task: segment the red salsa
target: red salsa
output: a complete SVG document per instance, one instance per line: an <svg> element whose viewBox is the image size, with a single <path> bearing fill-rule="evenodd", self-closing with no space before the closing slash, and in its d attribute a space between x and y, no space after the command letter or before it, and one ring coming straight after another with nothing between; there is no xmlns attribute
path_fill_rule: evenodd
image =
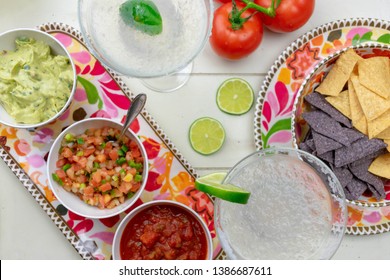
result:
<svg viewBox="0 0 390 280"><path fill-rule="evenodd" d="M168 205L156 205L145 209L134 216L125 228L120 243L120 253L121 259L148 260L170 260L175 259L182 260L186 259L197 260L205 260L207 257L207 244L206 235L200 223L191 215L179 207Z"/></svg>

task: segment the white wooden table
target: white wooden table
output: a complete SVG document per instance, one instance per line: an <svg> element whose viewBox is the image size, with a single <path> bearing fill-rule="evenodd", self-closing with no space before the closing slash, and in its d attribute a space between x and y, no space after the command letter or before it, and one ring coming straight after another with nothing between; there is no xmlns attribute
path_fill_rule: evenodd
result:
<svg viewBox="0 0 390 280"><path fill-rule="evenodd" d="M220 170L227 170L243 157L255 151L253 122L254 116L254 109L242 116L230 116L221 112L215 104L215 94L218 87L226 78L241 77L247 80L258 94L263 79L269 68L280 53L295 39L306 32L322 24L336 20L354 17L372 17L390 21L390 1L386 0L317 0L314 13L308 23L299 30L288 34L277 34L266 31L261 46L248 58L234 62L224 60L215 55L207 43L204 51L195 59L194 72L186 86L173 93L159 93L148 90L137 79L125 78L128 87L135 93L146 92L149 98L146 108L180 151L200 175ZM50 219L4 163L0 159L0 259L81 259L78 254ZM23 27L32 28L46 22L62 22L79 29L77 14L77 0L0 0L0 33L14 28ZM222 121L228 136L222 150L211 156L201 156L191 149L188 139L188 129L193 120L203 116L210 116ZM346 236L333 259L390 259L390 233L368 236Z"/></svg>

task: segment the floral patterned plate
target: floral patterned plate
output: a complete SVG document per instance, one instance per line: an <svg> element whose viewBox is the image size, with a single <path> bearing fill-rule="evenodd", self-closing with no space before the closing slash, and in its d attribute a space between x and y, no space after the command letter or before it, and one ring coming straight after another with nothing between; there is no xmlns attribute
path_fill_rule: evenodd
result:
<svg viewBox="0 0 390 280"><path fill-rule="evenodd" d="M55 37L67 48L75 63L78 77L78 84L74 99L69 109L56 121L46 126L30 131L0 125L0 156L49 216L78 252L83 259L111 259L111 249L115 230L126 213L103 219L90 219L79 216L66 209L55 197L48 186L46 171L46 160L50 146L62 130L73 122L92 117L104 117L124 121L124 116L131 102L132 93L116 74L104 68L89 52L80 33L71 27L60 23L49 23L39 26L41 30L49 33ZM213 238L214 252L212 256L216 259L222 259L225 255L216 236L213 219L214 207L212 199L208 196L194 188L195 172L148 113L144 110L132 124L131 129L141 138L149 159L149 169L148 180L144 191L134 206L127 210L127 213L137 206L145 202L153 200L173 200L192 207L204 220L210 231Z"/></svg>
<svg viewBox="0 0 390 280"><path fill-rule="evenodd" d="M367 42L375 42L385 44L390 44L390 22L376 19L355 18L328 23L312 30L299 38L286 48L272 66L264 80L261 90L257 99L254 122L255 145L257 149L273 146L294 146L292 137L291 122L292 113L296 95L304 79L318 63L333 53L346 47ZM348 220L346 233L355 235L374 234L390 231L390 186L385 186L386 197L384 202L379 204L375 207L363 205L358 203L348 203Z"/></svg>

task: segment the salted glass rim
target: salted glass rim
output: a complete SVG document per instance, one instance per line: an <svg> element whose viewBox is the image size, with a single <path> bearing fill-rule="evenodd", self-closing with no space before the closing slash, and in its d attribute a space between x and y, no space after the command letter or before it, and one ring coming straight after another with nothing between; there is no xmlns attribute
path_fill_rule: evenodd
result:
<svg viewBox="0 0 390 280"><path fill-rule="evenodd" d="M212 25L214 13L214 5L213 0L203 0L206 5L206 10L208 15L205 34L201 43L194 53L187 59L183 61L180 65L168 71L159 73L155 73L147 75L138 74L134 69L127 68L117 64L113 63L109 60L99 53L98 49L92 44L89 38L90 34L91 34L86 27L89 25L84 22L87 17L83 15L85 12L83 9L83 3L85 6L85 2L92 1L99 1L97 0L78 0L78 19L80 27L81 33L83 37L89 51L104 65L110 69L122 75L128 76L134 78L156 78L170 75L178 72L183 69L193 61L201 52L204 48L211 34Z"/></svg>
<svg viewBox="0 0 390 280"><path fill-rule="evenodd" d="M325 168L326 172L331 176L339 193L340 199L342 200L345 207L341 207L340 211L343 217L343 226L342 231L339 236L341 236L334 245L334 249L332 253L328 255L328 259L332 258L339 248L346 230L346 226L348 214L347 209L347 203L345 198L345 194L340 182L332 170L323 161L316 157L311 154L299 149L286 147L270 147L265 149L259 150L248 155L237 162L228 172L222 182L226 184L228 176L238 168L243 168L246 166L245 162L252 158L257 156L261 157L267 155L282 155L275 152L286 152L288 157L293 152L298 154L303 155L311 159L317 163L321 168ZM230 243L228 239L223 236L225 236L224 229L221 224L219 216L222 199L216 198L214 205L214 220L216 224L215 228L217 235L226 254L228 258L232 259L236 259L243 256L238 256L234 248ZM315 255L321 247L319 247L317 251L311 255ZM332 194L330 190L327 188L330 194Z"/></svg>

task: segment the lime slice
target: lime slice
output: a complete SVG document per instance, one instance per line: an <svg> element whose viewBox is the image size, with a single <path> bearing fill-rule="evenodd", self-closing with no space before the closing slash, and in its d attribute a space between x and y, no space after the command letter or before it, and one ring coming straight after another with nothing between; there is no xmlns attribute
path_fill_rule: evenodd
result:
<svg viewBox="0 0 390 280"><path fill-rule="evenodd" d="M247 203L250 196L250 193L246 191L239 187L229 184L221 184L222 181L226 175L226 173L211 173L213 174L206 175L199 178L195 180L195 188L201 191L209 194L224 200L236 203L245 204Z"/></svg>
<svg viewBox="0 0 390 280"><path fill-rule="evenodd" d="M225 136L225 132L223 127L221 123L213 118L208 117L204 117L194 121L191 125L189 131L189 138L192 148L197 152L204 155L208 155L217 152L222 146L224 142Z"/></svg>
<svg viewBox="0 0 390 280"><path fill-rule="evenodd" d="M240 115L248 112L251 108L254 102L254 97L253 90L249 84L249 83L242 79L238 78L232 78L223 82L219 88L217 92L217 105L221 111L234 115Z"/></svg>

